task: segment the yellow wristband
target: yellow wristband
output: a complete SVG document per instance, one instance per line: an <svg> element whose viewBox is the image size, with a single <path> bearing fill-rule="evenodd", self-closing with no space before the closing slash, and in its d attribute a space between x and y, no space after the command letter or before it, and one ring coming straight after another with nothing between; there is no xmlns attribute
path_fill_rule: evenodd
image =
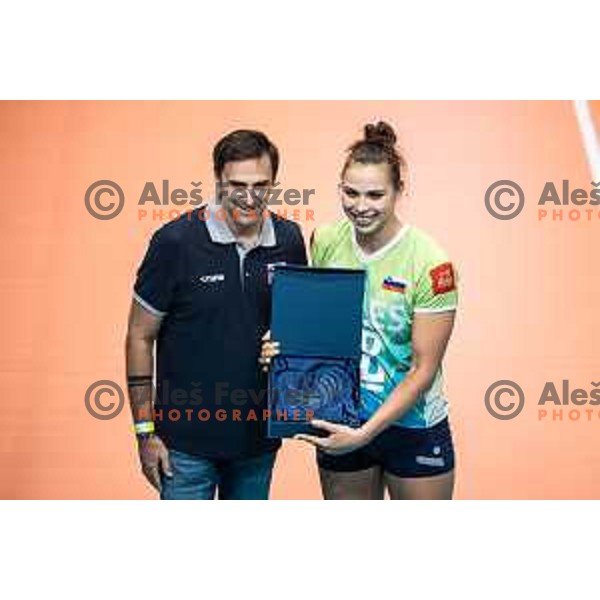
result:
<svg viewBox="0 0 600 600"><path fill-rule="evenodd" d="M155 429L155 425L153 421L142 421L134 424L133 431L137 434L141 434L154 433Z"/></svg>

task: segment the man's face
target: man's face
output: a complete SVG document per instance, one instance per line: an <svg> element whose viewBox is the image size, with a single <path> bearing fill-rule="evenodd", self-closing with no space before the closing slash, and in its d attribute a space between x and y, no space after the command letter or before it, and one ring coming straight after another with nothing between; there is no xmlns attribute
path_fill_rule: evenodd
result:
<svg viewBox="0 0 600 600"><path fill-rule="evenodd" d="M244 228L254 225L262 220L263 213L267 205L270 189L272 185L272 169L269 156L265 154L258 158L225 163L220 182L222 206L228 214L230 219L238 226Z"/></svg>

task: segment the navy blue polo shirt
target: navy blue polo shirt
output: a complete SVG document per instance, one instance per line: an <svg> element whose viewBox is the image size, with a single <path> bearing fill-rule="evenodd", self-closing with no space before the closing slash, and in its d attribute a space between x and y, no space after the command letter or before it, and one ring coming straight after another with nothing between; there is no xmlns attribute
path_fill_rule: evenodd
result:
<svg viewBox="0 0 600 600"><path fill-rule="evenodd" d="M269 265L280 263L306 265L306 251L300 228L297 224L271 214L265 219L257 245L250 249L242 248L223 219L223 209L201 207L165 225L155 232L137 274L134 292L135 301L162 318L157 340L155 419L157 433L169 448L209 458L232 458L250 456L278 449L280 441L266 438L267 385L258 363L262 336L269 328L271 307Z"/></svg>

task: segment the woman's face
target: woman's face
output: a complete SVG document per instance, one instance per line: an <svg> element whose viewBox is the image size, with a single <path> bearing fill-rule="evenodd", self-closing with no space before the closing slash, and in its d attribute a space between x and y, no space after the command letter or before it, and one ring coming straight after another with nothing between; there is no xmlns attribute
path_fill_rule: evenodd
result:
<svg viewBox="0 0 600 600"><path fill-rule="evenodd" d="M354 162L347 167L340 185L340 190L343 209L346 215L352 223L357 233L363 236L369 236L379 233L395 216L395 206L397 193L390 179L390 172L388 164L365 164Z"/></svg>

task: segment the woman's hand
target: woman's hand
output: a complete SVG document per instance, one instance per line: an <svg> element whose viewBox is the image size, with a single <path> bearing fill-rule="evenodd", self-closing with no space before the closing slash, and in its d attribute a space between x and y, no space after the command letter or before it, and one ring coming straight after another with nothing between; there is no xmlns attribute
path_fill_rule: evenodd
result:
<svg viewBox="0 0 600 600"><path fill-rule="evenodd" d="M371 441L371 437L364 427L356 428L321 420L312 420L311 425L317 428L322 429L330 433L329 437L322 437L306 434L297 434L294 439L302 440L310 443L324 452L335 455L344 454L355 450L365 445Z"/></svg>
<svg viewBox="0 0 600 600"><path fill-rule="evenodd" d="M262 337L262 342L261 353L259 358L259 362L262 366L262 369L265 373L269 369L272 358L280 353L280 346L279 342L271 340L271 334L270 330Z"/></svg>

